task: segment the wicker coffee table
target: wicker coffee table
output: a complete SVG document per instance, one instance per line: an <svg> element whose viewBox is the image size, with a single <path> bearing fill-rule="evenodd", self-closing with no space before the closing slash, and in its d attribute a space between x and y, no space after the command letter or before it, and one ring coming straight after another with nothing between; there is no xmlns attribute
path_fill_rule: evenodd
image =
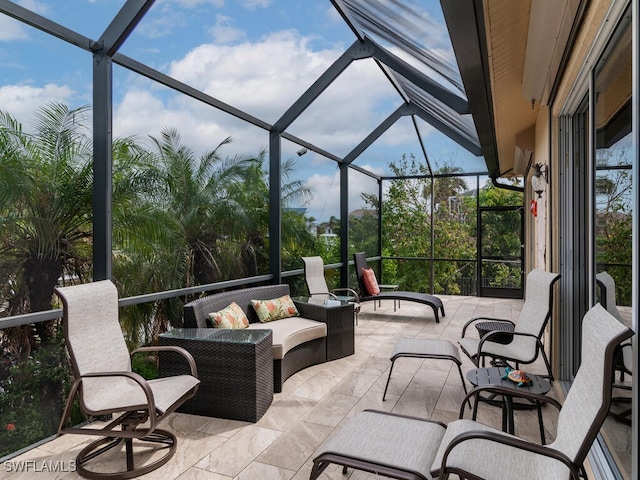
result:
<svg viewBox="0 0 640 480"><path fill-rule="evenodd" d="M176 345L184 348L194 356L201 383L197 394L182 405L178 411L193 414L252 422L257 422L271 405L273 398L273 369L272 332L268 330L250 330L190 328L186 329L174 329L159 336L160 345ZM182 361L172 353L162 352L160 355L159 368L161 376L182 374L186 367Z"/></svg>
<svg viewBox="0 0 640 480"><path fill-rule="evenodd" d="M331 361L351 355L355 353L355 341L354 304L344 300L324 299L309 297L295 297L293 299L297 309L303 317L323 322L327 324L327 337L326 341L327 355L327 361Z"/></svg>

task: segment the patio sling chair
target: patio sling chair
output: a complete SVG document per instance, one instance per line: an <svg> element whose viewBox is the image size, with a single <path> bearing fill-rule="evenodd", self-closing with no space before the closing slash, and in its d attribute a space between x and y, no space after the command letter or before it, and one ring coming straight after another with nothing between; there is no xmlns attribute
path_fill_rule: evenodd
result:
<svg viewBox="0 0 640 480"><path fill-rule="evenodd" d="M358 314L360 310L359 298L358 294L355 290L348 288L337 288L329 290L324 274L324 264L323 259L319 256L302 257L304 268L304 275L306 284L310 297L330 298L348 301L354 305L355 320L357 325ZM343 292L347 295L336 295L337 292Z"/></svg>
<svg viewBox="0 0 640 480"><path fill-rule="evenodd" d="M376 290L377 281L372 270L368 268L365 252L353 253L356 275L360 291L359 295L360 303L367 301L391 300L406 301L424 304L430 306L433 310L436 322L439 323L439 311L445 316L444 306L440 298L433 295L418 292L402 291L386 291L382 292L378 289ZM372 277L372 285L368 286L369 280L364 278L366 274L370 280ZM373 286L373 292L369 289Z"/></svg>
<svg viewBox="0 0 640 480"><path fill-rule="evenodd" d="M75 379L71 388L58 430L58 435L69 433L103 437L88 444L76 457L76 467L79 474L88 478L128 479L145 474L165 464L176 451L176 438L174 434L157 428L158 424L185 401L195 395L199 384L193 357L180 347L141 347L129 354L118 320L118 295L115 285L108 280L59 288L55 291L63 302L65 339ZM131 370L131 358L136 352L170 350L181 353L191 368L191 375L181 375L148 381ZM99 428L66 425L76 398L83 413L91 417L116 415L115 419ZM99 472L87 469L87 463L96 458L96 467L107 452L117 453L123 442L126 449L120 466L124 466L126 456L126 468L117 471ZM144 446L138 457L148 461L138 467L134 465L133 441ZM148 459L153 451L162 453L159 458Z"/></svg>
<svg viewBox="0 0 640 480"><path fill-rule="evenodd" d="M515 368L519 368L519 364L532 364L541 353L547 370L547 377L553 381L551 366L541 340L546 326L551 317L553 306L553 288L561 275L547 272L534 268L527 276L525 290L525 300L516 324L508 320L484 317L477 317L470 320L463 326L462 336L458 341L462 351L466 354L477 367L484 366L487 357L505 362L515 362ZM504 330L494 330L487 333L481 338L466 336L468 327L479 321L497 323L503 323L513 328L512 340L506 344L492 339L504 335Z"/></svg>
<svg viewBox="0 0 640 480"><path fill-rule="evenodd" d="M621 321L623 321L621 314L617 307L616 296L616 288L615 281L611 275L606 271L602 271L596 275L596 281L601 290L601 303L607 310L611 314ZM632 343L629 341L620 345L615 366L616 370L620 372L620 382L624 381L625 375L632 375ZM631 407L620 412L610 412L610 416L627 425L631 425ZM612 398L614 403L629 403L632 398L621 396ZM614 382L614 387L625 390L631 390L630 384L616 383Z"/></svg>
<svg viewBox="0 0 640 480"><path fill-rule="evenodd" d="M329 464L341 465L345 474L348 467L400 479L425 480L457 474L462 478L484 479L578 479L581 472L585 474L583 463L606 417L611 401L611 385L615 350L618 344L632 336L633 332L608 313L599 303L585 314L582 324L582 362L558 415L555 440L547 445L537 444L468 419L455 420L447 425L431 420L379 411L363 411L348 420L326 440L316 453L310 479L317 479Z"/></svg>

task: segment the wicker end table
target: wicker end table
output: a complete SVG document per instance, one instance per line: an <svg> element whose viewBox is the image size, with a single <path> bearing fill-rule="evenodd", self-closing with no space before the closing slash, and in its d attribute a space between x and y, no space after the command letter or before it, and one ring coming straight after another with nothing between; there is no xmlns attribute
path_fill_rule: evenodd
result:
<svg viewBox="0 0 640 480"><path fill-rule="evenodd" d="M273 398L273 371L272 332L268 330L212 329L174 329L159 336L161 345L176 345L184 348L194 356L201 384L196 395L182 405L178 411L193 414L252 422L257 422L271 405ZM160 376L180 374L186 372L185 362L180 360L175 353L161 352L159 362Z"/></svg>
<svg viewBox="0 0 640 480"><path fill-rule="evenodd" d="M327 337L326 341L327 355L327 361L331 361L351 355L355 353L355 341L354 304L343 300L325 299L309 297L294 297L293 299L297 309L303 317L318 321L321 321L327 324Z"/></svg>

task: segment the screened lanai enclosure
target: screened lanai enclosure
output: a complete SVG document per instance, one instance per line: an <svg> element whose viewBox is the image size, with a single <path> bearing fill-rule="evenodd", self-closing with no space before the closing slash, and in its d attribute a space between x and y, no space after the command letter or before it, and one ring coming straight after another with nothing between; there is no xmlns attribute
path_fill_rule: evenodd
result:
<svg viewBox="0 0 640 480"><path fill-rule="evenodd" d="M180 326L182 304L203 293L264 283L289 283L295 293L304 294L301 256L322 255L331 286L355 284L351 254L365 251L383 283L402 285L402 289L432 293L521 296L523 267L522 235L523 193L517 178L497 184L495 166L485 160L439 2L373 2L369 1L289 2L282 6L239 1L240 6L181 1L42 2L29 8L20 3L0 0L3 77L0 87L0 156L2 215L0 328L2 333L2 425L37 424L39 428L2 429L2 457L54 433L68 376L66 369L35 367L61 364L60 311L52 292L56 286L112 278L119 288L124 333L131 346L152 343L169 325ZM12 416L18 402L25 418Z"/></svg>
<svg viewBox="0 0 640 480"><path fill-rule="evenodd" d="M467 22L482 11L463 14L458 0L248 0L229 2L214 0L42 0L35 2L0 0L0 349L0 459L55 434L71 379L62 340L61 309L53 288L111 278L118 288L122 329L130 348L152 343L168 328L182 326L182 305L204 294L256 285L288 283L294 295L305 295L302 256L322 256L329 287L356 287L353 253L365 252L381 283L430 294L522 298L525 271L549 260L524 232L536 212L536 197L525 191L523 177L535 163L530 150L516 152L518 168L499 163L485 45L480 22ZM631 222L618 202L628 201L631 163L620 165L604 155L600 167L600 225ZM600 267L629 272L631 247L627 255L598 257ZM155 360L140 358L136 369L154 376ZM621 301L631 304L631 281L620 284Z"/></svg>

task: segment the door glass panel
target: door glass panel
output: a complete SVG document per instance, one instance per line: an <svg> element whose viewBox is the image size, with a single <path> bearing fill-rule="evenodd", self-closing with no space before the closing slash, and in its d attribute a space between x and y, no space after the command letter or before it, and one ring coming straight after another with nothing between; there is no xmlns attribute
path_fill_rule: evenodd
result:
<svg viewBox="0 0 640 480"><path fill-rule="evenodd" d="M595 152L594 193L595 272L599 274L595 299L627 325L631 327L632 242L632 206L631 171L633 156L631 109L632 103L632 63L631 16L629 8L616 30L595 70ZM613 454L612 456L624 478L631 478L631 419L629 398L631 394L631 377L621 361L615 376L611 411L601 431L602 437ZM609 274L611 281L603 281L602 272ZM613 289L612 295L607 289Z"/></svg>
<svg viewBox="0 0 640 480"><path fill-rule="evenodd" d="M480 228L481 282L480 287L482 296L490 296L518 298L522 298L522 220L522 207L492 207L494 208L480 208Z"/></svg>

